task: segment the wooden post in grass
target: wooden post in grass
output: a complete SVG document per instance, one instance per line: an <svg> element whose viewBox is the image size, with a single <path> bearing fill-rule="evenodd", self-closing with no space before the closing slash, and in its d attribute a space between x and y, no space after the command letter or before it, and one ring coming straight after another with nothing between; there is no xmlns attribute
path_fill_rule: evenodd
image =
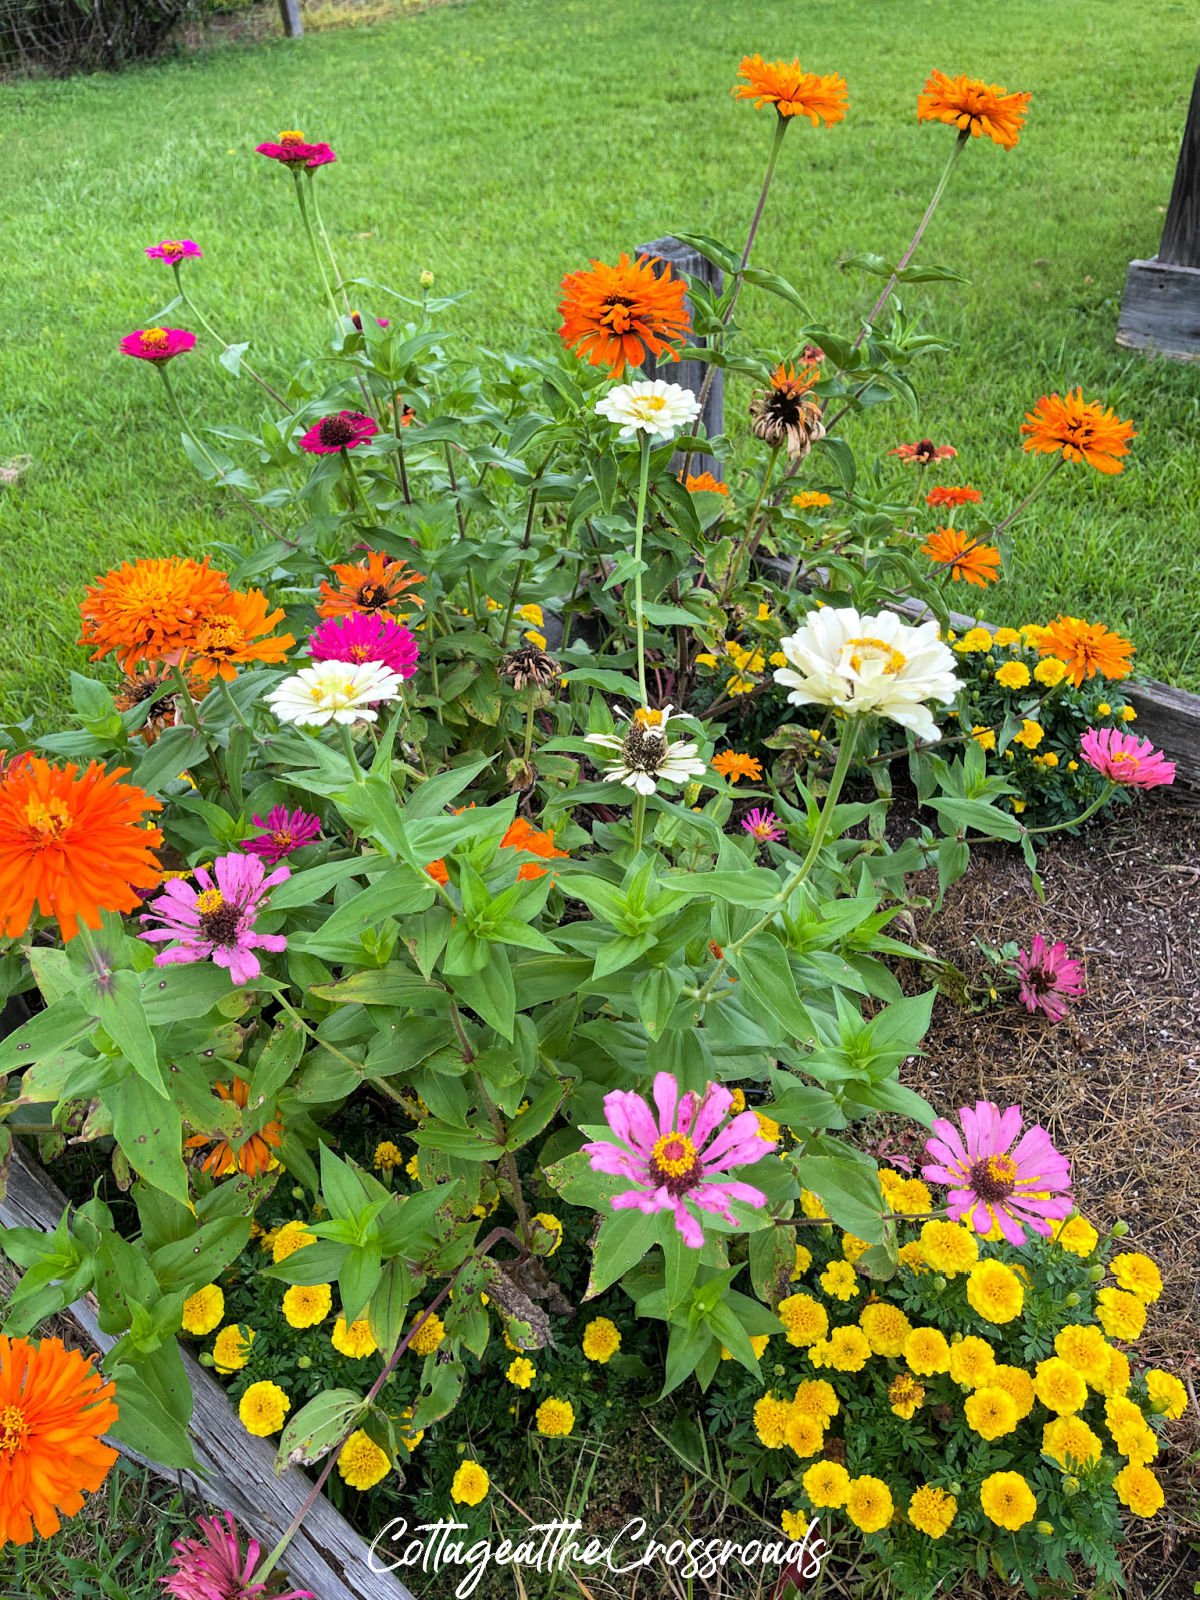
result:
<svg viewBox="0 0 1200 1600"><path fill-rule="evenodd" d="M279 6L282 24L285 35L290 38L298 38L303 36L303 25L300 6L300 0L279 0Z"/></svg>
<svg viewBox="0 0 1200 1600"><path fill-rule="evenodd" d="M638 247L637 253L661 258L664 263L670 263L675 272L704 282L717 294L721 293L724 273L691 246L669 235ZM708 368L704 362L689 361L657 363L649 356L644 364L645 376L675 383L699 395ZM724 373L717 368L700 418L710 438L723 432ZM714 456L696 453L692 457L690 470L695 476L708 471L719 480L723 480L723 468ZM688 299L689 314L692 308Z"/></svg>
<svg viewBox="0 0 1200 1600"><path fill-rule="evenodd" d="M1200 359L1200 69L1195 80L1159 252L1151 260L1133 260L1129 265L1118 323L1117 344L1131 348L1153 350L1177 359Z"/></svg>

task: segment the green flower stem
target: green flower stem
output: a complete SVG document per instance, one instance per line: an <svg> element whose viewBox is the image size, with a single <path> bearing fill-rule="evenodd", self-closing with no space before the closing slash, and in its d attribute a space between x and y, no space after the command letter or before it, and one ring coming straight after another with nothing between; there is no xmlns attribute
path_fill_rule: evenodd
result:
<svg viewBox="0 0 1200 1600"><path fill-rule="evenodd" d="M183 433L196 447L211 468L218 482L224 483L227 477L225 473L187 419L180 404L167 368L169 363L165 361L156 361L151 364L158 370L162 379L169 406ZM271 537L282 543L288 542L260 512L241 490L233 487L232 492L250 514Z"/></svg>
<svg viewBox="0 0 1200 1600"><path fill-rule="evenodd" d="M463 510L458 497L458 482L453 460L452 447L448 441L445 446L445 457L447 468L449 486L454 497L455 511L460 538L466 537L466 529Z"/></svg>
<svg viewBox="0 0 1200 1600"><path fill-rule="evenodd" d="M318 191L315 181L315 172L305 168L308 183L313 215L332 270L332 283L335 288L340 287L347 317L352 315L351 306L323 219L320 207Z"/></svg>
<svg viewBox="0 0 1200 1600"><path fill-rule="evenodd" d="M782 445L775 445L771 451L764 472L757 499L746 524L746 531L751 537L745 553L747 566L753 559L766 526L765 516L761 527L757 526L759 512L767 493Z"/></svg>
<svg viewBox="0 0 1200 1600"><path fill-rule="evenodd" d="M343 464L347 473L351 488L351 500L352 506L356 504L361 507L364 520L370 520L372 513L351 455L351 451L343 446L340 452Z"/></svg>
<svg viewBox="0 0 1200 1600"><path fill-rule="evenodd" d="M356 751L350 724L338 722L337 726L343 750L351 766L355 783L363 783L365 779Z"/></svg>
<svg viewBox="0 0 1200 1600"><path fill-rule="evenodd" d="M180 269L180 265L177 261L172 266L179 294L192 316L225 351L231 346L217 331L200 310L189 295L184 285ZM256 383L281 407L291 415L294 410L287 402L243 357L240 361L240 367Z"/></svg>
<svg viewBox="0 0 1200 1600"><path fill-rule="evenodd" d="M507 649L508 637L520 589L524 582L528 565L527 552L531 541L533 525L538 502L540 483L552 456L548 453L538 468L531 486L524 530L520 548L521 555L509 596L500 638L500 649Z"/></svg>
<svg viewBox="0 0 1200 1600"><path fill-rule="evenodd" d="M645 655L645 622L643 613L642 554L651 444L649 433L642 432L640 443L640 462L638 495L635 519L635 531L634 624L636 632L637 672L642 707L648 707Z"/></svg>
<svg viewBox="0 0 1200 1600"><path fill-rule="evenodd" d="M313 257L319 273L323 289L336 323L340 321L341 314L331 287L323 258L314 233L304 186L304 180L300 172L293 170L295 189L303 224Z"/></svg>
<svg viewBox="0 0 1200 1600"><path fill-rule="evenodd" d="M1102 808L1115 792L1119 785L1109 780L1100 796L1081 813L1073 819L1056 824L1023 829L1025 836L1044 835L1081 825Z"/></svg>
<svg viewBox="0 0 1200 1600"><path fill-rule="evenodd" d="M218 674L217 681L218 690L237 723L246 732L258 743L262 742L259 736L240 710L225 680Z"/></svg>
<svg viewBox="0 0 1200 1600"><path fill-rule="evenodd" d="M1055 474L1063 464L1065 458L1060 454L1055 457L1046 471L1016 508L993 529L992 538L997 537L1021 517L1034 500L1040 495Z"/></svg>
<svg viewBox="0 0 1200 1600"><path fill-rule="evenodd" d="M181 713L193 731L204 743L214 767L220 787L224 794L232 800L232 794L219 745L209 735L200 719L181 667L176 663L172 663L169 668L175 684Z"/></svg>
<svg viewBox="0 0 1200 1600"><path fill-rule="evenodd" d="M534 723L537 695L537 690L531 685L527 685L525 692L528 697L528 704L524 731L523 760L527 765L530 761L535 723Z"/></svg>
<svg viewBox="0 0 1200 1600"><path fill-rule="evenodd" d="M644 794L636 793L634 799L632 812L633 846L635 856L641 851L643 842L645 820L647 805L647 798Z"/></svg>
<svg viewBox="0 0 1200 1600"><path fill-rule="evenodd" d="M397 457L398 483L406 504L412 504L412 499L408 477L402 434L403 399L399 390L393 393L393 431L397 440Z"/></svg>

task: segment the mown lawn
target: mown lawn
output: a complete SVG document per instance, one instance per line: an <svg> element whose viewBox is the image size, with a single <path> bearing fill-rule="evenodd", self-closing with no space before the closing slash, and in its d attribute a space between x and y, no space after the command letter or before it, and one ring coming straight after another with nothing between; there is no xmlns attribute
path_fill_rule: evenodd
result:
<svg viewBox="0 0 1200 1600"><path fill-rule="evenodd" d="M323 326L320 303L295 222L290 181L252 147L287 126L333 142L341 160L319 177L335 246L347 270L410 290L428 266L442 289L472 288L460 326L492 347L554 341L556 286L564 270L682 226L740 242L756 192L772 120L728 95L743 51L791 55L850 80L851 115L835 129L791 132L755 258L793 277L832 320L869 306L877 282L838 270L838 257L862 249L898 254L931 192L952 135L915 122L915 96L931 64L1034 91L1027 133L1012 154L982 142L969 149L923 252L969 275L970 285L915 285L909 292L959 348L922 366L923 431L958 445L961 471L1001 510L1027 489L1038 466L1018 448L1022 412L1045 390L1081 383L1135 420L1140 435L1124 476L1110 481L1082 468L1060 475L1016 538L1013 576L990 604L994 617L1021 622L1063 607L1133 632L1145 671L1200 687L1200 632L1195 625L1200 455L1196 448L1200 369L1120 353L1112 340L1126 261L1156 249L1196 60L1192 7L1144 0L1135 21L1120 0L1017 0L967 8L954 0L847 0L795 9L771 0L471 0L380 27L191 57L115 78L0 87L5 272L0 325L0 460L28 455L28 470L0 495L0 713L59 720L83 582L119 559L247 537L244 517L215 510L182 458L153 374L117 353L117 339L166 303L170 274L141 250L164 235L193 236L206 251L190 280L215 322L249 340L262 367L283 373ZM188 406L207 423L251 420L257 391L195 357L174 369ZM880 446L919 435L896 408L869 433ZM744 307L788 332L781 303L753 295Z"/></svg>

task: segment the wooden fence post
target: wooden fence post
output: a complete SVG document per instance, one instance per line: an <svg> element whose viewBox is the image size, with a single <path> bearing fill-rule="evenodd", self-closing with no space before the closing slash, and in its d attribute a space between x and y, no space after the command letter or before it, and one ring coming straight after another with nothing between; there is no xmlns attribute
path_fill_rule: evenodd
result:
<svg viewBox="0 0 1200 1600"><path fill-rule="evenodd" d="M703 281L719 295L723 284L723 272L692 247L670 235L638 247L637 253L661 258L678 272ZM649 356L643 366L646 376L676 383L699 395L708 368L704 362L694 361L657 363ZM722 433L724 428L724 373L717 368L700 418L710 438ZM715 458L705 453L692 456L692 471L697 475L707 471L719 480L723 480L723 467Z"/></svg>
<svg viewBox="0 0 1200 1600"><path fill-rule="evenodd" d="M300 4L300 0L279 0L279 6L284 35L290 38L298 38L303 36L303 25Z"/></svg>
<svg viewBox="0 0 1200 1600"><path fill-rule="evenodd" d="M1159 253L1154 259L1130 261L1118 323L1117 343L1125 347L1154 350L1177 359L1200 359L1200 69L1195 80Z"/></svg>

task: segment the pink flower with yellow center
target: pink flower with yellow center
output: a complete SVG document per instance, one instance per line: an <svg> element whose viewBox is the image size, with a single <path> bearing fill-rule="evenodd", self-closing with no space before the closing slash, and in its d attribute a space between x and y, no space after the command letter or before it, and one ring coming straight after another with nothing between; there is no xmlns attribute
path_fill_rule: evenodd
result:
<svg viewBox="0 0 1200 1600"><path fill-rule="evenodd" d="M1102 729L1090 729L1082 736L1081 751L1084 760L1111 782L1128 787L1149 788L1173 784L1176 768L1151 742L1109 727Z"/></svg>
<svg viewBox="0 0 1200 1600"><path fill-rule="evenodd" d="M321 823L319 818L298 808L289 814L287 806L278 806L271 809L266 820L255 814L252 820L263 832L241 843L242 850L260 857L271 865L317 839L321 832Z"/></svg>
<svg viewBox="0 0 1200 1600"><path fill-rule="evenodd" d="M120 347L123 352L135 358L157 362L164 362L192 349L196 342L195 334L185 330L160 327L154 327L134 331L121 340Z"/></svg>
<svg viewBox="0 0 1200 1600"><path fill-rule="evenodd" d="M748 1110L725 1122L734 1096L725 1086L709 1084L701 1097L690 1091L681 1097L673 1075L662 1071L654 1077L653 1090L657 1119L643 1098L632 1091L611 1091L604 1099L608 1136L583 1146L593 1170L630 1180L634 1186L611 1197L613 1210L636 1209L646 1214L672 1211L677 1229L689 1247L701 1248L704 1232L694 1210L715 1214L736 1227L739 1221L730 1208L734 1202L757 1208L767 1205L767 1196L746 1182L721 1176L732 1169L756 1163L775 1150L776 1141L763 1139L756 1114Z"/></svg>
<svg viewBox="0 0 1200 1600"><path fill-rule="evenodd" d="M336 161L336 155L328 144L307 142L302 132L295 130L286 130L280 133L278 142L260 144L255 151L298 172L301 169L312 169Z"/></svg>
<svg viewBox="0 0 1200 1600"><path fill-rule="evenodd" d="M961 1131L945 1118L936 1119L924 1150L935 1159L921 1170L925 1180L949 1185L948 1216L985 1235L996 1225L1007 1241L1017 1246L1025 1241L1024 1224L1048 1238L1052 1232L1051 1221L1069 1218L1075 1205L1070 1192L1070 1163L1054 1148L1045 1129L1038 1124L1022 1131L1022 1114L1019 1105L1000 1109L995 1103L979 1101L974 1108L960 1108Z"/></svg>
<svg viewBox="0 0 1200 1600"><path fill-rule="evenodd" d="M742 821L741 826L748 833L760 844L781 841L785 836L785 832L778 824L778 818L774 812L763 808L752 808Z"/></svg>
<svg viewBox="0 0 1200 1600"><path fill-rule="evenodd" d="M1082 979L1082 966L1068 956L1066 945L1060 941L1049 945L1039 933L1033 938L1029 950L1018 952L1014 965L1018 981L1019 997L1031 1014L1039 1009L1053 1022L1061 1021L1073 1000L1083 997L1086 992Z"/></svg>
<svg viewBox="0 0 1200 1600"><path fill-rule="evenodd" d="M215 858L211 870L198 866L194 873L197 888L182 879L172 879L139 920L159 924L139 934L143 940L163 943L177 941L154 957L154 965L188 964L208 960L228 969L234 984L241 985L260 977L262 967L256 951L282 952L286 947L285 935L257 932L255 922L268 890L289 878L291 869L281 865L269 874L258 855L233 852Z"/></svg>
<svg viewBox="0 0 1200 1600"><path fill-rule="evenodd" d="M186 258L198 258L202 256L202 252L196 243L190 240L163 240L158 244L144 249L147 257L153 259L160 259L173 266Z"/></svg>
<svg viewBox="0 0 1200 1600"><path fill-rule="evenodd" d="M325 619L309 638L309 652L314 660L333 660L358 663L373 661L381 663L406 680L414 675L420 655L416 635L393 618L376 611Z"/></svg>
<svg viewBox="0 0 1200 1600"><path fill-rule="evenodd" d="M332 454L355 448L378 433L378 426L372 417L363 413L344 411L322 418L299 439L300 447L309 454Z"/></svg>

